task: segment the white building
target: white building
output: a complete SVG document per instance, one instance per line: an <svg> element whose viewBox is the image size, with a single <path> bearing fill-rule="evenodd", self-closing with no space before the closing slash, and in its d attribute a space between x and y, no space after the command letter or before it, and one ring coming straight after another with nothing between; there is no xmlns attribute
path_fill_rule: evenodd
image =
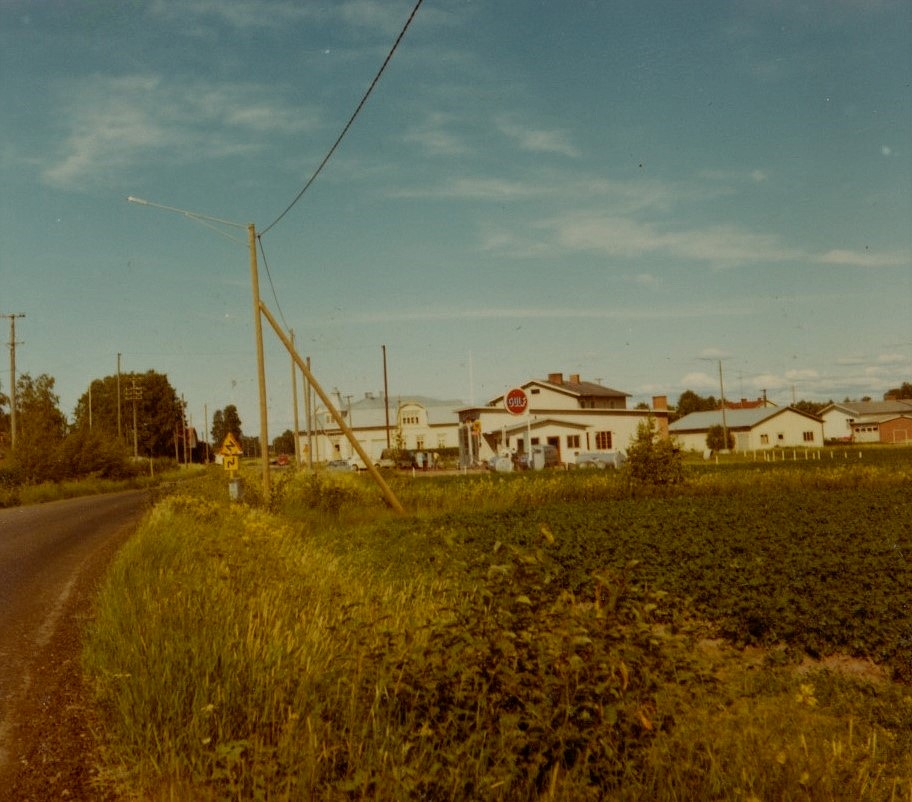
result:
<svg viewBox="0 0 912 802"><path fill-rule="evenodd" d="M724 420L721 410L691 413L669 425L669 431L683 449L704 452L707 448L706 437L710 428L724 425L733 437L735 451L749 451L788 447L806 447L815 448L824 446L824 424L820 418L790 407L758 407L747 409L726 409Z"/></svg>
<svg viewBox="0 0 912 802"><path fill-rule="evenodd" d="M881 442L886 440L881 433L881 424L899 417L912 416L912 400L890 400L888 401L868 401L833 403L821 409L820 416L824 422L824 433L827 440L853 442Z"/></svg>
<svg viewBox="0 0 912 802"><path fill-rule="evenodd" d="M574 463L577 454L588 451L625 450L635 435L639 424L651 416L655 419L659 431L668 435L668 415L667 402L664 396L654 397L652 409L627 409L629 395L594 382L582 381L577 373L566 378L560 373L551 373L546 380L530 380L520 386L529 402L525 414L515 415L507 410L504 402L506 393L490 400L486 405L460 408L458 412L460 457L461 465L471 465L504 453L524 454L534 445L550 445L556 447L561 463Z"/></svg>
<svg viewBox="0 0 912 802"><path fill-rule="evenodd" d="M388 404L383 394L368 394L354 402L348 397L340 398L337 407L361 447L376 462L386 447L432 452L458 446L458 419L455 411L465 403L458 400L441 400L419 395L390 398ZM356 452L326 407L318 407L315 412L311 432L301 432L300 439L303 463L307 461L308 448L312 448L314 462L353 458Z"/></svg>

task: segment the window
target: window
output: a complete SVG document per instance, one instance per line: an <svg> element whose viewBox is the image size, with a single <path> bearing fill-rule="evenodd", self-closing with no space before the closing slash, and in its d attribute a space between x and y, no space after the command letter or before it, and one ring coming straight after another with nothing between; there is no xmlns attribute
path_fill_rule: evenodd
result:
<svg viewBox="0 0 912 802"><path fill-rule="evenodd" d="M538 445L540 441L538 437L534 437L530 440L531 445Z"/></svg>
<svg viewBox="0 0 912 802"><path fill-rule="evenodd" d="M761 434L760 437L760 443L763 445L768 445L769 443L769 435L767 434Z"/></svg>
<svg viewBox="0 0 912 802"><path fill-rule="evenodd" d="M814 442L814 431L804 431L803 434L803 442Z"/></svg>
<svg viewBox="0 0 912 802"><path fill-rule="evenodd" d="M777 440L781 442L785 440L784 435L783 433L777 433Z"/></svg>
<svg viewBox="0 0 912 802"><path fill-rule="evenodd" d="M442 434L438 434L437 439L437 449L447 448L447 440L446 435Z"/></svg>
<svg viewBox="0 0 912 802"><path fill-rule="evenodd" d="M599 432L596 432L595 443L596 441L596 448L600 450L610 450L612 447L612 433L609 431L603 431Z"/></svg>
<svg viewBox="0 0 912 802"><path fill-rule="evenodd" d="M580 447L580 435L568 435L566 441L568 449L576 448Z"/></svg>
<svg viewBox="0 0 912 802"><path fill-rule="evenodd" d="M416 450L424 450L425 446L424 436L420 435L416 437Z"/></svg>

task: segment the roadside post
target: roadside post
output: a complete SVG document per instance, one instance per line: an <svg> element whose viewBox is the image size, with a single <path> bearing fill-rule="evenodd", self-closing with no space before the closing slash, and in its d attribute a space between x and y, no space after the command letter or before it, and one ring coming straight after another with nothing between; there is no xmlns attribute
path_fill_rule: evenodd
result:
<svg viewBox="0 0 912 802"><path fill-rule="evenodd" d="M220 448L219 453L222 457L223 468L228 473L228 482L229 496L232 501L241 501L243 497L243 482L238 475L239 467L239 460L243 450L233 434L229 432L226 436Z"/></svg>
<svg viewBox="0 0 912 802"><path fill-rule="evenodd" d="M531 435L531 412L529 406L529 397L523 388L519 387L515 387L507 391L504 397L504 405L506 410L513 415L518 416L526 415L527 430L526 437L526 456L528 469L532 470Z"/></svg>

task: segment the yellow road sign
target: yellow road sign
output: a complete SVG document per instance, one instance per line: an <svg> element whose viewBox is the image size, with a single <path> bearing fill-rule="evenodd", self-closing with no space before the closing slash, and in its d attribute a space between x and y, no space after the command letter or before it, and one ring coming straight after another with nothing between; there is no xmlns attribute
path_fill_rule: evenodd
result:
<svg viewBox="0 0 912 802"><path fill-rule="evenodd" d="M229 432L226 436L221 446L219 453L224 456L240 456L243 452L241 447L237 440L232 433Z"/></svg>
<svg viewBox="0 0 912 802"><path fill-rule="evenodd" d="M223 466L226 471L235 472L239 469L239 457L235 455L227 455L223 457Z"/></svg>

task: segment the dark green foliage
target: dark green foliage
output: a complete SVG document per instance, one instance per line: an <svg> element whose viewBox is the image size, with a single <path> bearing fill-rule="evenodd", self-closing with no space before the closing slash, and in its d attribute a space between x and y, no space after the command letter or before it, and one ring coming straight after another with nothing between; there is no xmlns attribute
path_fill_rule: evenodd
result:
<svg viewBox="0 0 912 802"><path fill-rule="evenodd" d="M662 437L658 431L654 419L650 417L638 425L636 435L628 448L626 468L635 483L647 485L675 485L684 481L683 456L673 441L666 437Z"/></svg>
<svg viewBox="0 0 912 802"><path fill-rule="evenodd" d="M706 444L708 449L715 452L726 450L730 450L734 448L735 438L731 431L727 430L720 425L715 425L708 428L706 439Z"/></svg>
<svg viewBox="0 0 912 802"><path fill-rule="evenodd" d="M132 453L134 402L136 410L138 456L173 456L175 431L180 431L184 420L181 402L166 375L150 369L144 373L130 373L108 376L91 382L90 389L80 397L75 410L76 427L90 428L103 430L116 437L118 430L118 387L120 390L120 436L130 444Z"/></svg>

